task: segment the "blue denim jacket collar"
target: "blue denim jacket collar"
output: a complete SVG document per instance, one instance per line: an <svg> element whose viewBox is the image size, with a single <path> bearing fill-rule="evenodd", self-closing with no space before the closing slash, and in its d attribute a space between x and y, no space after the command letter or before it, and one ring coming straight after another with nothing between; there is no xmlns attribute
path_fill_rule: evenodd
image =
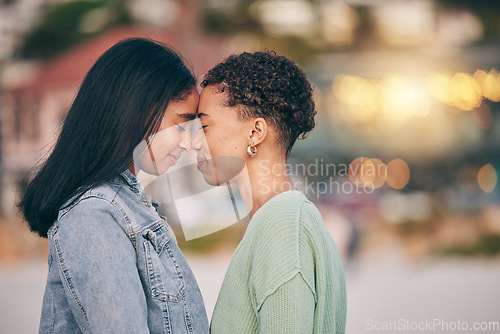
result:
<svg viewBox="0 0 500 334"><path fill-rule="evenodd" d="M156 210L160 205L160 203L153 199L152 196L144 192L144 188L141 182L132 173L129 169L125 169L121 174L109 182L122 185L128 186L132 191L140 196L140 200L147 206L153 206Z"/></svg>
<svg viewBox="0 0 500 334"><path fill-rule="evenodd" d="M138 190L139 191L143 191L144 189L141 182L135 177L129 169L125 169L120 175L126 182L130 187Z"/></svg>
<svg viewBox="0 0 500 334"><path fill-rule="evenodd" d="M159 209L160 203L153 199L152 196L144 192L144 188L141 182L126 168L122 173L110 180L108 182L116 185L123 186L128 188L139 197L139 200L146 206L150 207L150 206L154 207L156 211ZM73 202L77 197L79 195L75 195L66 202L62 206L58 214L58 219L75 205ZM83 198L87 197L90 190L81 197Z"/></svg>

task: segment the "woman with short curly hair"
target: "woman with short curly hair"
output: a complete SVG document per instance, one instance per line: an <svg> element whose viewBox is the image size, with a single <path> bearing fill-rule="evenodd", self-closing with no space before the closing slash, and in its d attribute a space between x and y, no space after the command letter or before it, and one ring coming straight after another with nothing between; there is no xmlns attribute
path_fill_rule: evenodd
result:
<svg viewBox="0 0 500 334"><path fill-rule="evenodd" d="M296 190L286 170L288 156L296 140L304 138L315 126L315 107L311 86L304 73L291 59L268 52L235 54L210 70L204 78L198 111L203 130L195 136L191 147L198 150L198 168L208 183L216 185L235 181L250 209L250 219L243 237L234 254L225 277L212 318L211 333L301 333L345 333L346 297L344 273L339 252L325 227L319 211L302 193ZM249 178L233 177L244 165ZM233 158L244 163L238 165Z"/></svg>

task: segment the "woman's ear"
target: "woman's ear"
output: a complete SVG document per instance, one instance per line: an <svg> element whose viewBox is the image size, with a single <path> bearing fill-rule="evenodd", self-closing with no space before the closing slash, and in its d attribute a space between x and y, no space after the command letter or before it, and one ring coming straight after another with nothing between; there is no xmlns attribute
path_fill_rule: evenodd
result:
<svg viewBox="0 0 500 334"><path fill-rule="evenodd" d="M251 141L256 145L257 145L263 142L267 135L268 127L268 125L265 119L261 118L257 118L253 120L252 121L252 127L250 135L250 141Z"/></svg>

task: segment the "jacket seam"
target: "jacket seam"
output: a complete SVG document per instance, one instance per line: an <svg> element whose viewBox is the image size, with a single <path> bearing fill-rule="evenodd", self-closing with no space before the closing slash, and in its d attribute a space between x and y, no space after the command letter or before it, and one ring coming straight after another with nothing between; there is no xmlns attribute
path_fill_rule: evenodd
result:
<svg viewBox="0 0 500 334"><path fill-rule="evenodd" d="M59 260L59 265L62 271L62 275L68 286L72 296L75 301L82 312L85 318L88 327L90 328L90 325L86 311L72 283L72 280L69 274L67 269L61 252L58 238L56 234L53 235L55 248L56 248Z"/></svg>
<svg viewBox="0 0 500 334"><path fill-rule="evenodd" d="M51 324L49 328L50 333L52 334L54 333L55 321L55 306L54 297L52 294L51 303L51 311L52 319Z"/></svg>
<svg viewBox="0 0 500 334"><path fill-rule="evenodd" d="M104 200L111 204L120 213L121 217L125 223L125 229L128 236L131 240L134 248L137 252L137 244L136 240L130 219L123 208L113 199L108 198L108 196L100 192L96 192L92 189L83 195L70 207L63 213L61 215L58 219L58 221L71 211L76 205L82 202L87 199L94 198Z"/></svg>

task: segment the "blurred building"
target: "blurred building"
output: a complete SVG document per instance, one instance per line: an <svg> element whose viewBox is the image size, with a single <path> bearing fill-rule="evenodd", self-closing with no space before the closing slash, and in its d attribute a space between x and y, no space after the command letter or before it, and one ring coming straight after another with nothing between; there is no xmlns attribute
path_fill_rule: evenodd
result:
<svg viewBox="0 0 500 334"><path fill-rule="evenodd" d="M5 70L2 101L1 144L1 213L12 216L15 209L15 194L22 186L23 180L27 172L50 153L58 134L61 123L86 73L101 54L115 43L127 37L148 37L168 44L179 50L199 77L227 55L225 43L222 38L205 33L200 26L200 9L197 1L168 1L169 6L149 7L137 1L131 4L133 10L137 11L144 24L116 28L107 31L77 46L45 64L38 66L31 64L13 64ZM155 19L158 24L145 24ZM163 19L166 24L160 24Z"/></svg>

